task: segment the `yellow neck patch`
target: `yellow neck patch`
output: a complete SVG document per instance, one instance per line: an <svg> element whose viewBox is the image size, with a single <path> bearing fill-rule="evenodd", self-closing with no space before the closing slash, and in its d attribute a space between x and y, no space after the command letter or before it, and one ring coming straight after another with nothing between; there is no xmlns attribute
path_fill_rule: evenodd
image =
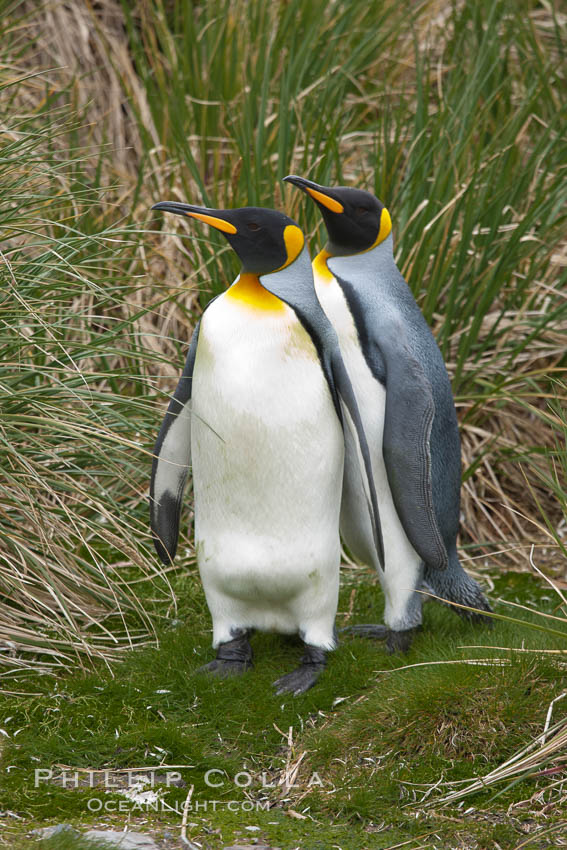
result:
<svg viewBox="0 0 567 850"><path fill-rule="evenodd" d="M314 274L319 279L323 280L328 283L333 279L333 275L327 265L327 259L332 256L329 252L324 249L314 258L312 265Z"/></svg>
<svg viewBox="0 0 567 850"><path fill-rule="evenodd" d="M257 275L249 273L242 273L239 278L226 292L226 296L237 301L241 304L251 308L255 310L284 312L286 305L278 298L266 289L261 283Z"/></svg>

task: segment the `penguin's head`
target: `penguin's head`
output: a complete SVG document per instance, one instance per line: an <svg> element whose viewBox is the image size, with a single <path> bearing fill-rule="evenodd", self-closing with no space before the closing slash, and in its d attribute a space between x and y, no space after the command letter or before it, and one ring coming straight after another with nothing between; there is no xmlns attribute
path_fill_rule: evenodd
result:
<svg viewBox="0 0 567 850"><path fill-rule="evenodd" d="M388 211L378 199L366 191L349 187L325 187L301 177L289 174L284 180L298 187L312 198L322 212L329 238L327 249L331 255L347 255L360 253L376 246L385 240L391 231L391 220Z"/></svg>
<svg viewBox="0 0 567 850"><path fill-rule="evenodd" d="M301 254L305 241L302 231L294 221L279 211L264 208L250 207L227 210L212 209L174 202L159 202L151 208L191 217L204 222L222 232L242 262L244 272L259 275L265 275L289 266Z"/></svg>

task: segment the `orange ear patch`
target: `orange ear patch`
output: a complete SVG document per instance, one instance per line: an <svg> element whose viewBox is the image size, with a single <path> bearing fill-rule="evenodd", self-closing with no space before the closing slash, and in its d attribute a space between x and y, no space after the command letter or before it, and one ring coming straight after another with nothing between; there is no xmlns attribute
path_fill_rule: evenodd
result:
<svg viewBox="0 0 567 850"><path fill-rule="evenodd" d="M295 225L287 225L284 229L283 236L287 257L286 261L274 271L280 271L288 266L298 257L302 250L305 243L305 239L303 233L299 227Z"/></svg>
<svg viewBox="0 0 567 850"><path fill-rule="evenodd" d="M287 225L284 230L283 236L287 254L287 261L279 268L284 268L292 263L300 254L304 246L305 241L303 233L299 227L295 225Z"/></svg>
<svg viewBox="0 0 567 850"><path fill-rule="evenodd" d="M379 231L376 239L371 247L360 253L365 253L376 247L384 241L392 231L392 223L390 215L387 209L384 207L381 212L380 225Z"/></svg>
<svg viewBox="0 0 567 850"><path fill-rule="evenodd" d="M384 207L382 210L380 222L380 228L376 243L379 244L387 238L390 233L392 229L392 223L390 215L387 209Z"/></svg>

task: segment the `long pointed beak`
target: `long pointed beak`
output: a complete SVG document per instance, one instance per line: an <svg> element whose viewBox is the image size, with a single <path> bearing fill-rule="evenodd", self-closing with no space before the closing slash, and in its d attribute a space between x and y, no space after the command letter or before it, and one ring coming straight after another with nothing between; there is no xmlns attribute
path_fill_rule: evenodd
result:
<svg viewBox="0 0 567 850"><path fill-rule="evenodd" d="M195 218L204 222L216 229L224 233L231 234L237 234L237 228L226 218L227 214L224 210L212 210L207 208L175 202L166 202L156 203L151 209L174 213Z"/></svg>
<svg viewBox="0 0 567 850"><path fill-rule="evenodd" d="M332 212L336 213L340 213L344 212L344 207L332 194L333 190L331 188L322 186L299 176L295 175L287 175L283 180L297 186L312 197L316 202Z"/></svg>

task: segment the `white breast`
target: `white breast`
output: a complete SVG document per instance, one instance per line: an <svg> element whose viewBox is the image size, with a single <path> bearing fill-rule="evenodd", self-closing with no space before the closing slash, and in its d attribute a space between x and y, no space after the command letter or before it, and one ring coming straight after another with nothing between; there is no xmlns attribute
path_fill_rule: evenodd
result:
<svg viewBox="0 0 567 850"><path fill-rule="evenodd" d="M342 432L313 343L289 306L282 311L258 311L222 295L208 308L202 320L193 378L192 454L195 503L195 535L199 566L213 621L215 645L230 639L230 628L246 626L289 632L312 630L307 641L331 646L338 585L339 542L338 531L344 448Z"/></svg>
<svg viewBox="0 0 567 850"><path fill-rule="evenodd" d="M359 342L355 324L342 289L335 278L321 278L315 275L316 292L321 304L337 333L343 359L355 393L370 450L372 466L382 526L384 522L383 510L384 500L389 490L382 457L382 444L386 391L374 378L366 362ZM357 455L347 433L343 502L341 514L341 533L350 550L362 561L378 566L373 537Z"/></svg>

